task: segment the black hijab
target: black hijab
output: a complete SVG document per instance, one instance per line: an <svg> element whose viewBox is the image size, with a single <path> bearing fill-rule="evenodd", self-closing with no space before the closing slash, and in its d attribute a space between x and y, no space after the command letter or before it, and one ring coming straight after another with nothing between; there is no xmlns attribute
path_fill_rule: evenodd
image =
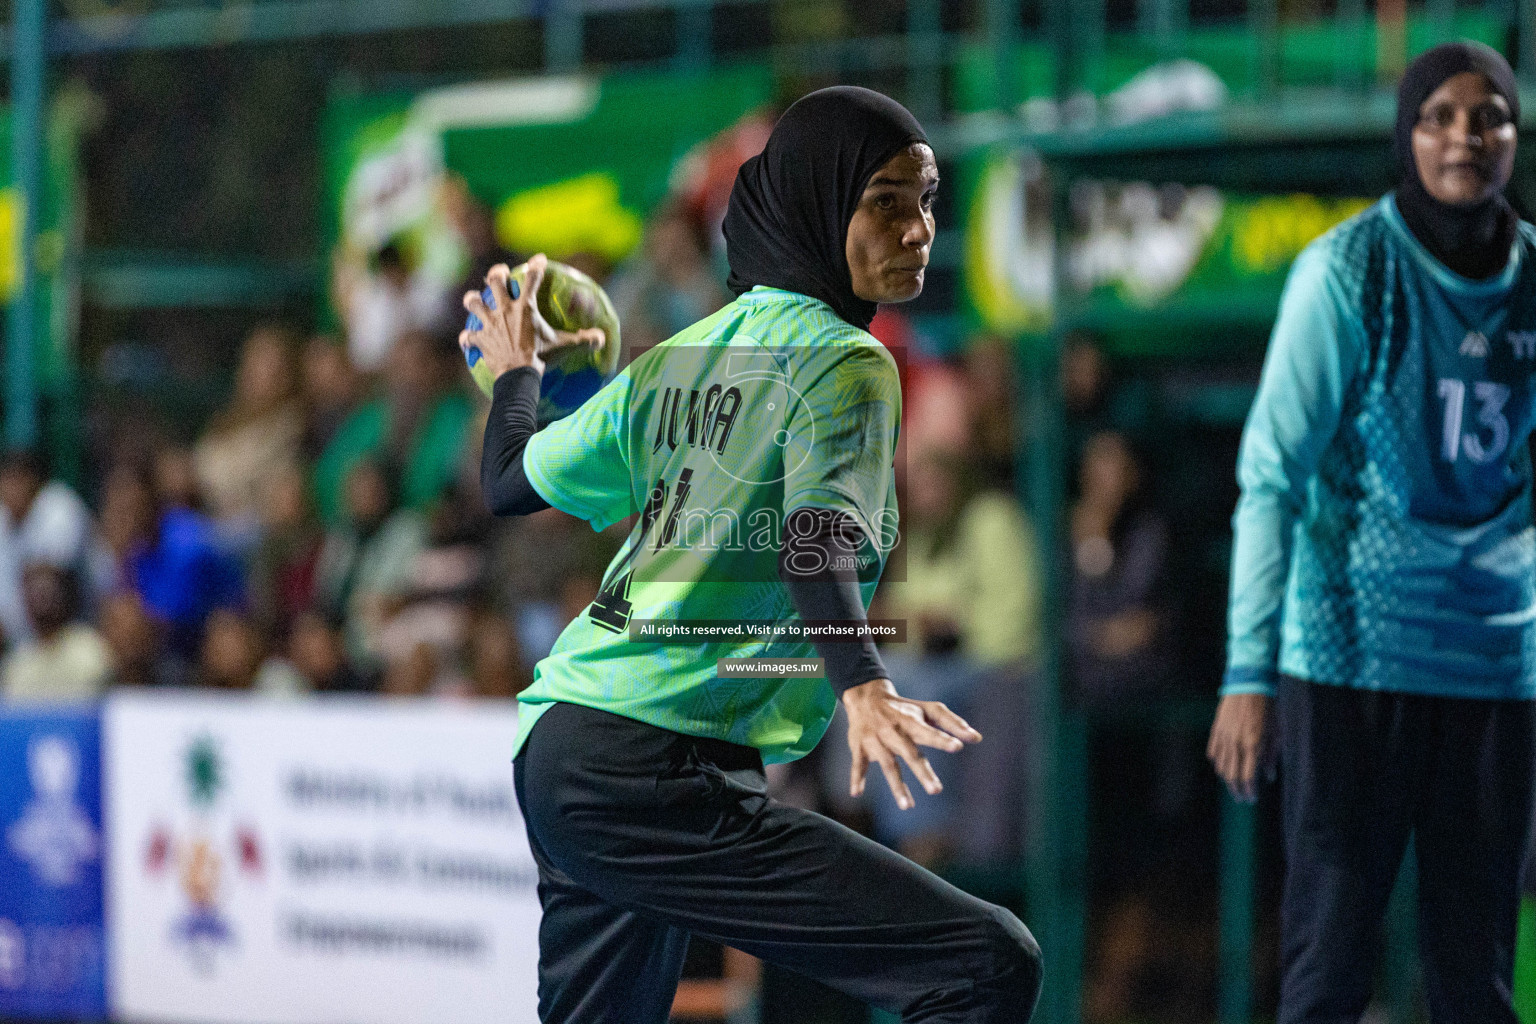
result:
<svg viewBox="0 0 1536 1024"><path fill-rule="evenodd" d="M879 93L859 87L837 86L812 92L789 107L776 124L763 152L744 162L737 175L723 224L730 270L728 285L737 296L760 284L797 292L826 302L843 320L866 330L878 306L855 295L845 253L847 229L870 177L910 143L928 141L919 123L901 104Z"/></svg>
<svg viewBox="0 0 1536 1024"><path fill-rule="evenodd" d="M1520 107L1515 77L1507 61L1495 50L1475 41L1444 43L1425 52L1410 64L1399 86L1394 144L1401 177L1395 201L1413 235L1444 265L1466 278L1481 279L1493 276L1505 266L1519 218L1502 193L1465 208L1441 203L1428 193L1417 170L1412 151L1412 134L1425 100L1448 79L1465 71L1485 75L1494 90L1504 97L1517 124Z"/></svg>

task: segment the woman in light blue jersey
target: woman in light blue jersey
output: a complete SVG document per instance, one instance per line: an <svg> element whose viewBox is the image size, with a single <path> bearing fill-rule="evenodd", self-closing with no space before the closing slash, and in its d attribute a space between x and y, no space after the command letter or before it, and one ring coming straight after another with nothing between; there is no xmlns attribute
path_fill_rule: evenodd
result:
<svg viewBox="0 0 1536 1024"><path fill-rule="evenodd" d="M1419 864L1420 947L1433 1022L1515 1022L1510 995L1520 868L1531 820L1536 658L1536 552L1529 448L1536 363L1536 230L1520 221L1502 194L1513 168L1519 108L1514 76L1502 56L1478 43L1453 43L1431 49L1410 66L1400 87L1395 142L1403 179L1398 191L1308 246L1291 271L1239 458L1227 669L1208 753L1237 798L1254 800L1257 776L1278 753L1286 850L1280 1024L1357 1021L1370 1000L1376 932L1411 836Z"/></svg>

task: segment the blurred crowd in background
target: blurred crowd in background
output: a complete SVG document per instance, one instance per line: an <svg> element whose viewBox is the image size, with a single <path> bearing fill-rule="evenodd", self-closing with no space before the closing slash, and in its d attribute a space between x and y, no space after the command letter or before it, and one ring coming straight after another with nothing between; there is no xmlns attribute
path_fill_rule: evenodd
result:
<svg viewBox="0 0 1536 1024"><path fill-rule="evenodd" d="M8 701L92 698L113 687L201 687L295 700L311 693L372 693L454 700L516 696L566 624L589 604L630 523L600 533L555 509L512 521L490 517L479 492L480 447L488 404L470 382L457 344L462 296L493 263L520 258L495 246L486 211L463 192L456 220L475 262L460 289L423 289L401 251L388 245L364 267L337 259L332 287L338 330L304 337L281 323L261 326L242 339L232 385L219 410L186 436L148 420L99 438L83 491L58 480L38 452L10 451L0 465L0 691ZM1064 632L1066 693L1086 708L1125 709L1127 700L1166 694L1179 677L1181 613L1170 563L1170 528L1140 446L1151 423L1136 390L1120 384L1094 337L1072 337L1062 358L1070 511L1057 567L1045 566L1036 530L1017 497L1024 472L1016 353L1002 340L979 335L943 356L897 308L883 309L872 333L902 355L905 403L899 470L902 545L871 616L907 620L909 642L883 652L900 691L946 702L989 740L963 756L932 754L946 790L903 813L879 784L860 802L847 797L848 754L838 725L810 759L773 769L778 795L837 817L924 863L980 885L1016 886L1038 744L1030 734L1046 621ZM1181 893L1210 887L1169 881L1188 865L1179 840L1191 815L1206 814L1195 794L1200 742L1178 733L1110 728L1096 730L1095 897L1103 950L1087 996L1090 1019L1114 1019L1132 1008L1158 957L1199 958L1170 923ZM630 352L658 342L728 302L718 224L706 206L671 203L652 218L638 253L617 268L572 258L604 282L617 304ZM1048 621L1043 603L1048 568L1059 569L1060 611ZM1189 943L1209 945L1209 928L1191 927Z"/></svg>

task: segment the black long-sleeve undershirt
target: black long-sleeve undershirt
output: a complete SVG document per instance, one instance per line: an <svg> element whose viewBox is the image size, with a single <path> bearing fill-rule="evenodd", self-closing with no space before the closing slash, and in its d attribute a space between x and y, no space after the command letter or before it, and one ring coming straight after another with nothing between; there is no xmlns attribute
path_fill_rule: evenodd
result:
<svg viewBox="0 0 1536 1024"><path fill-rule="evenodd" d="M808 622L832 620L861 625L866 619L857 572L851 566L866 537L861 529L842 516L827 509L803 507L793 511L786 524L784 546L780 552L779 574L802 621ZM838 696L851 687L889 676L872 638L866 636L857 641L812 640L824 663L827 676ZM796 572L796 565L812 566L816 571ZM804 528L807 516L815 516L813 528Z"/></svg>
<svg viewBox="0 0 1536 1024"><path fill-rule="evenodd" d="M520 367L501 374L494 383L492 403L485 433L481 470L481 483L486 502L493 514L500 516L528 515L551 507L535 490L525 475L523 454L527 444L537 429L537 415L541 378L539 372L532 367Z"/></svg>
<svg viewBox="0 0 1536 1024"><path fill-rule="evenodd" d="M786 524L778 572L802 621L866 622L857 573L851 566L864 537L859 528L826 509L798 509ZM522 463L526 445L537 429L540 374L530 366L504 372L494 383L492 403L485 433L481 470L482 489L490 511L499 516L523 516L551 507L532 487ZM866 637L857 642L816 639L812 644L824 662L828 678L839 695L851 687L888 676L872 639ZM816 571L796 571L796 566L808 566Z"/></svg>

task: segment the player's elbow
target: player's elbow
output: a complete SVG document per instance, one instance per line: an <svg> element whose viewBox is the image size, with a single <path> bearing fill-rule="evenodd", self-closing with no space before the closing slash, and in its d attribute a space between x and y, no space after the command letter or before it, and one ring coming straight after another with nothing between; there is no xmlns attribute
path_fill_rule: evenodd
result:
<svg viewBox="0 0 1536 1024"><path fill-rule="evenodd" d="M522 514L517 512L512 504L504 500L498 500L488 495L486 500L487 508L493 516L500 518L514 517Z"/></svg>
<svg viewBox="0 0 1536 1024"><path fill-rule="evenodd" d="M528 515L549 507L524 479L520 486L501 484L494 486L486 486L483 481L482 487L487 507L495 517L518 517Z"/></svg>
<svg viewBox="0 0 1536 1024"><path fill-rule="evenodd" d="M1246 524L1258 524L1271 522L1286 523L1300 516L1305 508L1305 489L1261 483L1251 486L1242 486L1232 521L1235 529Z"/></svg>
<svg viewBox="0 0 1536 1024"><path fill-rule="evenodd" d="M522 447L517 447L505 459L483 461L480 476L481 490L487 507L492 514L499 517L524 516L551 507L535 489L525 470Z"/></svg>

